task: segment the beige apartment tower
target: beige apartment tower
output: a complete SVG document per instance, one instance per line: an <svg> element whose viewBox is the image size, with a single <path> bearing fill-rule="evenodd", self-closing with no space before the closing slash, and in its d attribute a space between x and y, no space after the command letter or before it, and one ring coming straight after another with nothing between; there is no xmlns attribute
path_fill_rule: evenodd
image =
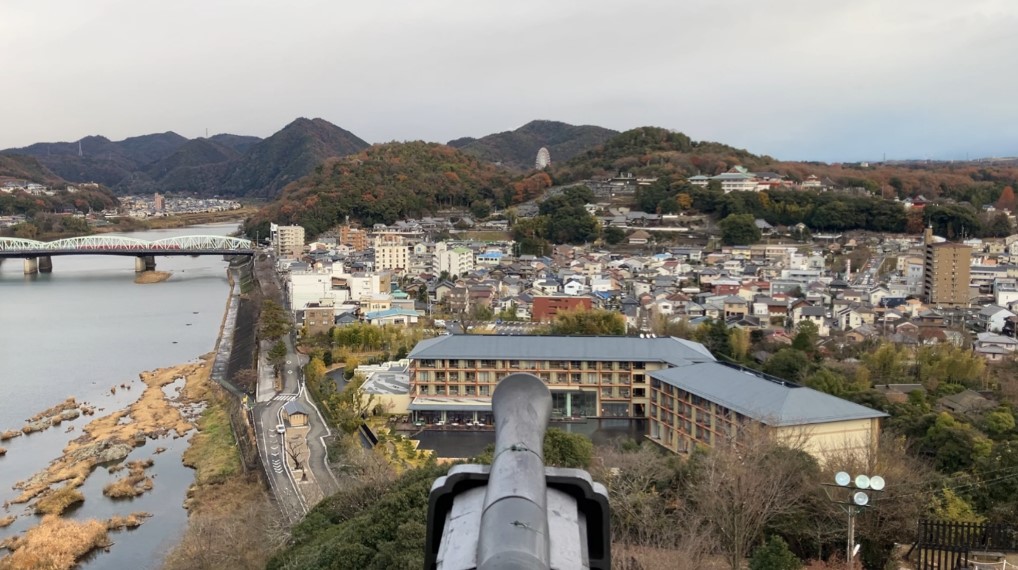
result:
<svg viewBox="0 0 1018 570"><path fill-rule="evenodd" d="M274 224L270 225L271 238L277 257L282 258L294 258L298 259L302 257L304 252L305 238L305 229L301 226L278 226Z"/></svg>
<svg viewBox="0 0 1018 570"><path fill-rule="evenodd" d="M925 250L923 292L924 299L927 303L945 307L965 307L970 301L970 278L971 248L965 245L949 242L933 243L932 229L927 228L924 236Z"/></svg>
<svg viewBox="0 0 1018 570"><path fill-rule="evenodd" d="M374 271L385 271L404 272L409 266L409 249L403 237L400 235L392 233L383 233L375 236L374 242L375 264Z"/></svg>

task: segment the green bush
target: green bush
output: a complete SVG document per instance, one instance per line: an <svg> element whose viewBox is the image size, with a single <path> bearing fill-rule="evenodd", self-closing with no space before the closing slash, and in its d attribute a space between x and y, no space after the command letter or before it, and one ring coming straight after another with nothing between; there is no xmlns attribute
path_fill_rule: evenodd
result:
<svg viewBox="0 0 1018 570"><path fill-rule="evenodd" d="M772 536L768 541L754 551L749 564L750 570L799 570L802 566L800 560L793 554L784 540L778 536Z"/></svg>

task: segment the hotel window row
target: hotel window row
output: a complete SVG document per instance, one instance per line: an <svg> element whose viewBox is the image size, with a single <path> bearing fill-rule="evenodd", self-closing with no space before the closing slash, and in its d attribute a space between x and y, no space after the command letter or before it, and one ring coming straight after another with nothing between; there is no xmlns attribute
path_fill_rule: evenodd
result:
<svg viewBox="0 0 1018 570"><path fill-rule="evenodd" d="M477 360L455 359L422 359L415 362L417 369L473 369L525 370L568 371L572 370L593 371L626 371L646 369L646 363L642 362L614 361L554 361L528 360Z"/></svg>
<svg viewBox="0 0 1018 570"><path fill-rule="evenodd" d="M718 404L656 379L651 380L650 413L650 437L657 440L670 449L680 452L690 452L696 444L710 446L736 435L736 428L746 423L749 418Z"/></svg>

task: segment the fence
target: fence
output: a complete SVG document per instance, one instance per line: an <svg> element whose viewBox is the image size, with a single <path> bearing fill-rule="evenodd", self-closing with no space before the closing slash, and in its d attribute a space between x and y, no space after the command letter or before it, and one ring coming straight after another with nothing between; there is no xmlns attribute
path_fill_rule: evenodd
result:
<svg viewBox="0 0 1018 570"><path fill-rule="evenodd" d="M1009 525L999 524L965 523L920 520L918 528L917 541L913 548L918 551L918 570L952 570L984 567L985 563L979 564L969 560L974 552L994 552L1003 554L1018 552L1018 529Z"/></svg>

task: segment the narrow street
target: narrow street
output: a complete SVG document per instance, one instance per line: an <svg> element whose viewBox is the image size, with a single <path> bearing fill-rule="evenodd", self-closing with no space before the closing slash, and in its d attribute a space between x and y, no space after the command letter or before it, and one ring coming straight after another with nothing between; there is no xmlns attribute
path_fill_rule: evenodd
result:
<svg viewBox="0 0 1018 570"><path fill-rule="evenodd" d="M254 412L256 433L264 467L275 497L281 508L291 523L298 522L308 510L324 498L338 490L338 482L328 465L326 442L331 432L304 387L303 368L308 359L295 351L295 332L281 338L287 348L287 354L280 378L281 389L277 392L274 370L265 357L272 343L261 342L258 369L258 384ZM257 263L257 276L266 299L270 299L286 307L284 296L270 259ZM287 425L282 416L283 407L290 401L298 401L308 414L308 427L294 428ZM301 470L287 451L291 441L295 449L306 448L298 457ZM285 433L277 433L280 425L284 426ZM299 444L300 437L306 441L306 447Z"/></svg>

